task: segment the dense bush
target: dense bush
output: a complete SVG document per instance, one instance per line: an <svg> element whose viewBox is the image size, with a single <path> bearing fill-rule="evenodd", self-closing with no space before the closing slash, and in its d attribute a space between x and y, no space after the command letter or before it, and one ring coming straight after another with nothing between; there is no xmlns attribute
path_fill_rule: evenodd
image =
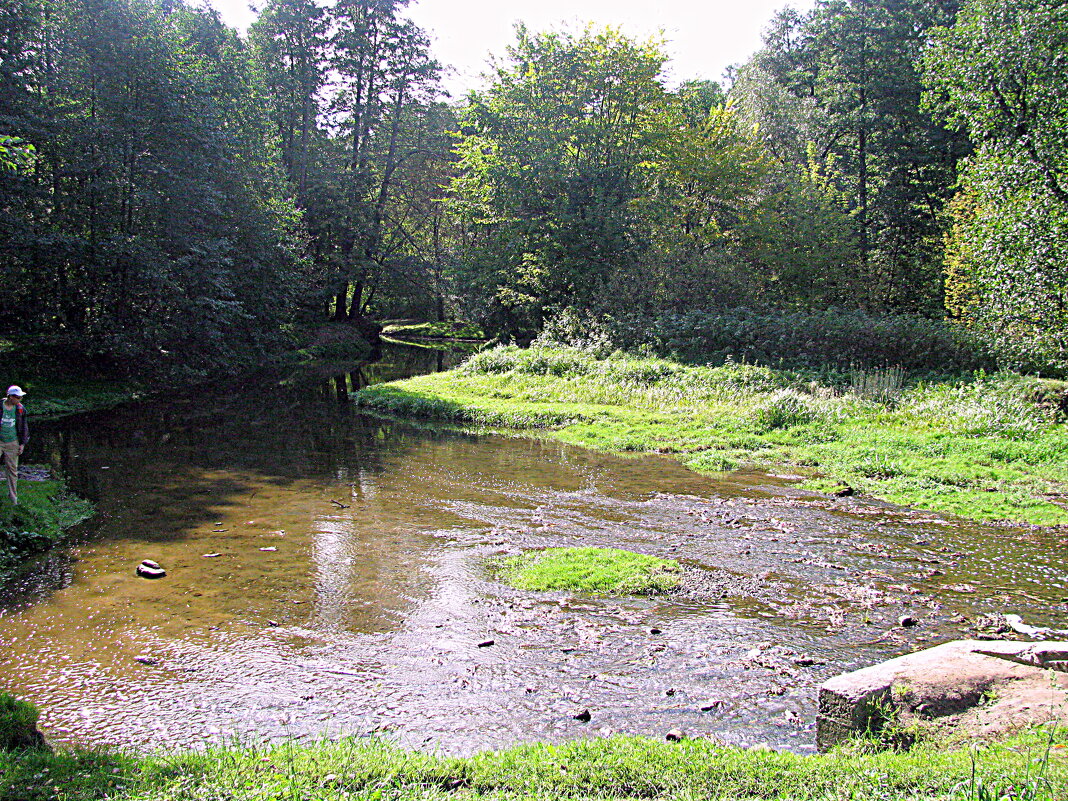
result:
<svg viewBox="0 0 1068 801"><path fill-rule="evenodd" d="M957 371L996 367L998 360L989 348L964 331L946 322L908 315L876 315L857 310L828 309L808 312L796 312L735 308L648 315L595 316L566 310L547 325L540 340L588 349L599 354L614 347L640 351L644 349L690 361L717 362L732 360L803 367L837 367L895 365L910 370ZM1052 365L1046 372L1058 372Z"/></svg>

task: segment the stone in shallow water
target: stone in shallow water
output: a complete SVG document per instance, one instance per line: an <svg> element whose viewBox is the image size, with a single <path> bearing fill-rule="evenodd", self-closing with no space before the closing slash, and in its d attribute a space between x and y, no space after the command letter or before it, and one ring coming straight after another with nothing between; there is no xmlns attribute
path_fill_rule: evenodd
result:
<svg viewBox="0 0 1068 801"><path fill-rule="evenodd" d="M166 572L159 564L152 560L144 559L137 567L135 571L137 576L148 579L158 579L166 576Z"/></svg>

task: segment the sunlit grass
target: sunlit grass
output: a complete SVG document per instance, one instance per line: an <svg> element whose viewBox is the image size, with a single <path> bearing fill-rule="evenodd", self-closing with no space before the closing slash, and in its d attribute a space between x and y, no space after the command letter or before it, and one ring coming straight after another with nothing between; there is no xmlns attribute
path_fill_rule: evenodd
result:
<svg viewBox="0 0 1068 801"><path fill-rule="evenodd" d="M0 801L78 801L107 798L116 801L294 801L454 799L619 799L763 799L825 801L907 801L974 798L974 788L1035 787L1031 801L1052 801L1068 797L1068 771L1062 756L1065 737L1038 730L1000 745L980 745L969 751L922 744L907 752L877 752L855 747L820 756L722 747L702 738L673 743L644 738L619 736L554 744L538 743L458 759L404 750L378 739L348 739L331 743L233 747L142 756L105 750L46 753L0 753Z"/></svg>
<svg viewBox="0 0 1068 801"><path fill-rule="evenodd" d="M387 321L384 325L383 333L395 336L406 337L480 339L486 338L482 329L475 324L461 321L423 321L400 320L396 321Z"/></svg>
<svg viewBox="0 0 1068 801"><path fill-rule="evenodd" d="M1036 403L1033 381L1012 375L950 377L902 384L884 403L853 391L849 375L832 376L748 365L692 366L661 359L617 355L601 359L583 351L558 348L498 348L478 354L456 370L365 389L356 396L363 406L402 417L422 417L467 427L531 431L584 447L628 453L667 452L698 471L715 472L746 466L787 466L811 474L814 487L844 482L861 492L903 504L984 520L1010 520L1045 525L1068 523L1068 513L1059 494L1068 492L1068 428L1052 409Z"/></svg>

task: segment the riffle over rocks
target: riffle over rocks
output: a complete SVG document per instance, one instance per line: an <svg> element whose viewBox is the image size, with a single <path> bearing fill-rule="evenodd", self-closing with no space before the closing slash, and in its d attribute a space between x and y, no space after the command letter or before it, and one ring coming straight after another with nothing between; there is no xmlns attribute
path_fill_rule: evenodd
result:
<svg viewBox="0 0 1068 801"><path fill-rule="evenodd" d="M1056 719L1068 724L1068 642L967 641L951 642L833 678L820 686L817 722L817 745L822 752L856 734L876 733L890 720L904 727L918 723L955 729L974 736L989 737L1007 734L1027 726Z"/></svg>

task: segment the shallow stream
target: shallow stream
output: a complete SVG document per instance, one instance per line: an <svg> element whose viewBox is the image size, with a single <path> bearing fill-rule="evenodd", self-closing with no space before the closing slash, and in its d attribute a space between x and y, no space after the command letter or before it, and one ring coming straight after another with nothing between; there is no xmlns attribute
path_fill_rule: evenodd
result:
<svg viewBox="0 0 1068 801"><path fill-rule="evenodd" d="M1066 625L1068 602L1065 534L973 525L854 498L838 499L797 491L793 477L740 473L717 478L699 476L663 457L619 458L533 439L439 433L362 414L348 402L348 391L365 383L448 367L453 359L438 352L394 346L381 364L266 373L172 397L37 425L28 462L50 462L98 504L99 515L0 596L0 687L41 705L45 735L59 743L184 746L243 739L383 734L406 746L460 754L527 741L630 733L662 736L668 730L799 751L813 749L816 689L829 676L983 628L984 615L1012 611L1032 625ZM479 565L491 554L555 545L615 546L677 559L687 567L684 592L657 598L591 598L517 591L490 581ZM150 582L133 573L145 557L163 564L168 577Z"/></svg>

